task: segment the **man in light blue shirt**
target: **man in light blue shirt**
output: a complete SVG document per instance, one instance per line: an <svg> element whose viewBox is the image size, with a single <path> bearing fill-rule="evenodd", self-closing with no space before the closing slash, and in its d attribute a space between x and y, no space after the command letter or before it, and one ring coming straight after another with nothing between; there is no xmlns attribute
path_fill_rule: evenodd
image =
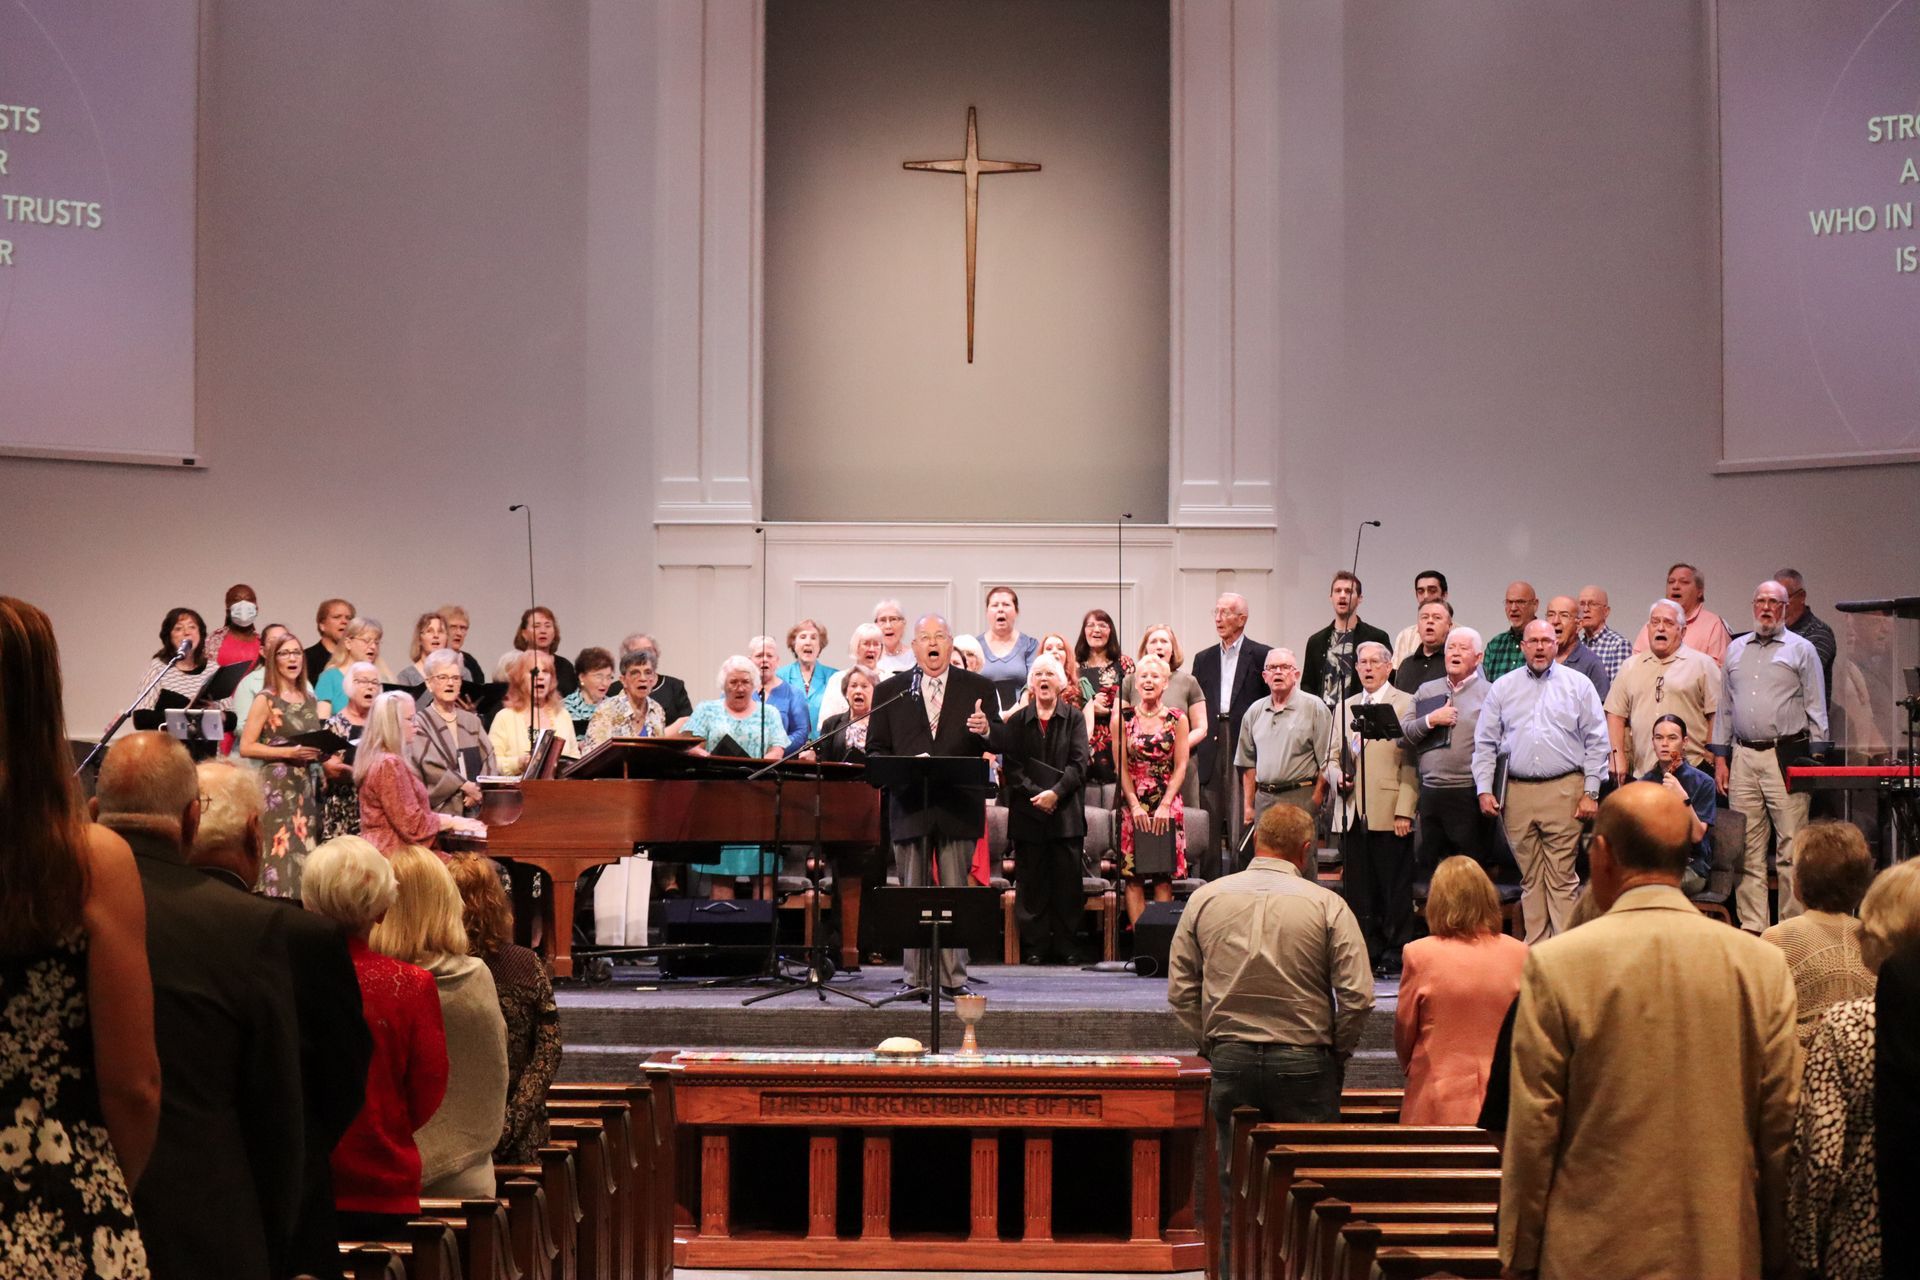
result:
<svg viewBox="0 0 1920 1280"><path fill-rule="evenodd" d="M1501 817L1522 876L1522 908L1528 944L1533 945L1570 927L1578 886L1575 858L1582 824L1594 816L1607 759L1608 742L1603 707L1590 679L1554 661L1558 645L1553 624L1538 618L1524 625L1521 644L1524 665L1492 682L1475 729L1472 769L1481 812ZM1504 789L1496 787L1496 762L1503 757L1508 769Z"/></svg>

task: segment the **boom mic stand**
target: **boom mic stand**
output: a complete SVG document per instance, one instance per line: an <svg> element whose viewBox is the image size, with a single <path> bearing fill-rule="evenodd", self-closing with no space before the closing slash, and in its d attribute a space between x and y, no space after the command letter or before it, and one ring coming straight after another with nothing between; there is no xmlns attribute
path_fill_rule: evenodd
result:
<svg viewBox="0 0 1920 1280"><path fill-rule="evenodd" d="M72 777L81 777L100 754L105 751L112 738L159 683L190 652L190 646L183 644L179 649L119 716L111 724L92 750L75 770Z"/></svg>
<svg viewBox="0 0 1920 1280"><path fill-rule="evenodd" d="M813 940L808 948L806 974L802 979L778 971L777 958L766 976L788 985L748 997L742 1004L747 1005L811 989L824 1004L828 991L872 1008L877 1003L855 993L831 986L829 980L835 968L820 923L820 889L819 870L824 861L822 830L822 789L824 785L824 769L816 754L816 783L813 801L814 825L813 846L809 861L808 936ZM795 753L798 757L828 739L845 733L853 724L868 720L879 710L911 694L911 685L870 708L864 715L848 719L847 723L812 738ZM771 774L775 789L776 835L784 774L778 767L786 760L768 762L745 779L751 783Z"/></svg>

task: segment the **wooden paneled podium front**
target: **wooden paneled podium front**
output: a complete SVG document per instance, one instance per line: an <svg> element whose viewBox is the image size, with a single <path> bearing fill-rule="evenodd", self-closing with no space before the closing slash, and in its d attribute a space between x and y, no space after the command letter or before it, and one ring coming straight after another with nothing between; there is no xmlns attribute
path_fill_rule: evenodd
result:
<svg viewBox="0 0 1920 1280"><path fill-rule="evenodd" d="M1199 1058L1143 1055L1015 1053L884 1058L871 1053L684 1052L655 1054L648 1062L649 1077L672 1088L679 1159L675 1264L699 1268L852 1269L976 1269L1151 1272L1198 1270L1204 1266L1204 1244L1192 1195L1207 1113L1208 1065Z"/></svg>

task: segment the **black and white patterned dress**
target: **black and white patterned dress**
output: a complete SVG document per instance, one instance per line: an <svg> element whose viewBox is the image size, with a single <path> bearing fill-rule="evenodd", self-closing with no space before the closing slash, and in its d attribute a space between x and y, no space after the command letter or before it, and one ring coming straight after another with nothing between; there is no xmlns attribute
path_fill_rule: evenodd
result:
<svg viewBox="0 0 1920 1280"><path fill-rule="evenodd" d="M1833 1004L1808 1045L1791 1159L1788 1215L1795 1261L1827 1280L1878 1280L1882 1276L1880 1227L1876 1180L1874 1102L1875 1054L1875 1001L1869 998Z"/></svg>
<svg viewBox="0 0 1920 1280"><path fill-rule="evenodd" d="M83 933L62 944L24 956L0 956L0 1278L7 1280L136 1280L150 1276L144 1246L135 1224L129 1193L100 1110L86 982L86 941Z"/></svg>

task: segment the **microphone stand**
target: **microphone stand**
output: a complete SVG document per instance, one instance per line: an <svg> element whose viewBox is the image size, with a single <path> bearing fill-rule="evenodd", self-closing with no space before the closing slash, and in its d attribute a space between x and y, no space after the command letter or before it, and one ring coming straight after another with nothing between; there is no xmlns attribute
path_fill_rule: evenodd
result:
<svg viewBox="0 0 1920 1280"><path fill-rule="evenodd" d="M150 681L122 713L115 719L90 752L75 770L72 776L77 778L83 775L105 749L113 737L160 682L187 655L188 648L182 647Z"/></svg>
<svg viewBox="0 0 1920 1280"><path fill-rule="evenodd" d="M777 957L765 975L789 985L750 996L741 1004L749 1005L797 992L812 990L823 1004L829 991L871 1008L877 1003L855 993L830 986L830 978L835 968L827 949L819 919L820 889L818 870L825 860L821 837L824 768L816 753L815 788L813 799L814 829L807 925L810 942L805 978L796 978L778 971ZM822 742L845 733L853 724L868 720L881 709L915 693L914 686L910 685L832 730L814 736L794 753L796 757L816 748ZM789 758L766 763L747 776L746 781L755 782L771 775L775 790L776 835L781 807L781 791L786 771L777 768Z"/></svg>
<svg viewBox="0 0 1920 1280"><path fill-rule="evenodd" d="M533 538L530 503L510 504L510 512L519 511L525 513L529 574L529 623L532 611L538 608L535 584ZM537 742L539 703L532 690L534 679L530 674L529 683L529 743L530 753ZM554 687L557 692L557 661L553 674ZM538 658L536 657L534 673L538 672ZM570 921L566 927L572 928Z"/></svg>
<svg viewBox="0 0 1920 1280"><path fill-rule="evenodd" d="M1115 618L1113 642L1124 654L1125 641L1124 636L1124 521L1132 519L1132 512L1123 512L1116 517L1116 581Z"/></svg>

